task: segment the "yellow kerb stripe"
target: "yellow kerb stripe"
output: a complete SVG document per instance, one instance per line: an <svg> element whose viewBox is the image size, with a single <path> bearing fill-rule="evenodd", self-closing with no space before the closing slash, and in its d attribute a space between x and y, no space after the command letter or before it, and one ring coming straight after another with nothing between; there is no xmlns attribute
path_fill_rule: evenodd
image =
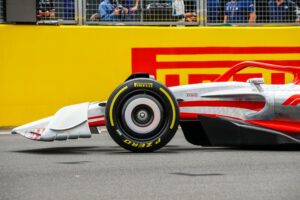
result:
<svg viewBox="0 0 300 200"><path fill-rule="evenodd" d="M127 86L126 86L124 87L119 91L117 93L113 99L111 105L109 114L111 126L114 126L114 123L112 115L114 114L112 114L114 105L116 100L121 93L129 87Z"/></svg>
<svg viewBox="0 0 300 200"><path fill-rule="evenodd" d="M172 117L172 122L170 128L171 129L173 129L175 123L176 115L174 102L172 100L169 94L162 88L159 89L167 96L167 97L171 104L173 114Z"/></svg>
<svg viewBox="0 0 300 200"><path fill-rule="evenodd" d="M248 60L300 60L300 54L298 53L278 54L228 54L224 53L226 54L204 54L184 55L157 55L156 57L156 61L159 62L174 62L195 61L215 61L219 60L226 61L230 61L243 60L241 61Z"/></svg>

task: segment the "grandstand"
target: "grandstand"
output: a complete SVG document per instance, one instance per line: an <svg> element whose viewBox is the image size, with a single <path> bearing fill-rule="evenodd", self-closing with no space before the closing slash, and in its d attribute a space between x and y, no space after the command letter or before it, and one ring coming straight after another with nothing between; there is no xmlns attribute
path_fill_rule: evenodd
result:
<svg viewBox="0 0 300 200"><path fill-rule="evenodd" d="M4 21L4 10L5 12L4 5L4 0L0 0L0 23Z"/></svg>
<svg viewBox="0 0 300 200"><path fill-rule="evenodd" d="M57 24L55 23L86 25L186 25L190 26L229 25L249 26L258 25L283 24L286 25L300 25L300 0L207 0L37 0L37 24L38 23ZM5 17L5 0L0 0L0 23L7 23ZM50 16L38 14L42 10L46 12L51 8L54 14Z"/></svg>

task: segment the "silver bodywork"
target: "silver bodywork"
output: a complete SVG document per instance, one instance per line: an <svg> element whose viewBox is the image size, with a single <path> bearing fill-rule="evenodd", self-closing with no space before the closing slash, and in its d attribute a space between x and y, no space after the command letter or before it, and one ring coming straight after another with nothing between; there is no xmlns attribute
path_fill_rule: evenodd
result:
<svg viewBox="0 0 300 200"><path fill-rule="evenodd" d="M283 85L271 85L259 84L259 85L248 82L247 83L241 82L220 82L216 83L206 83L173 87L171 89L177 99L178 98L183 99L183 101L215 100L224 101L244 101L265 102L265 105L263 109L257 112L248 109L238 108L213 107L205 106L180 108L181 112L209 114L216 114L234 117L246 120L287 120L300 121L300 106L288 106L282 105L286 100L296 94L300 94L300 85L289 84Z"/></svg>

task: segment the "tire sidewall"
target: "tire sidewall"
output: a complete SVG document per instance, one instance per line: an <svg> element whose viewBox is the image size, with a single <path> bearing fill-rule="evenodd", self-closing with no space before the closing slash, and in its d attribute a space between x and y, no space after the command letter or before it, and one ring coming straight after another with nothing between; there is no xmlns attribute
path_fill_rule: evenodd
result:
<svg viewBox="0 0 300 200"><path fill-rule="evenodd" d="M158 82L154 80L145 78L137 78L125 82L118 87L111 95L107 103L105 116L107 129L110 135L114 141L122 147L128 150L135 152L151 152L156 150L164 146L172 139L176 132L178 127L179 121L179 111L178 107L177 102L170 90L165 86ZM155 98L161 103L164 108L162 113L161 120L164 120L163 124L159 130L152 137L148 138L137 138L132 136L133 134L129 131L124 129L124 124L122 124L122 107L125 102L130 98L136 95L144 94L150 95Z"/></svg>

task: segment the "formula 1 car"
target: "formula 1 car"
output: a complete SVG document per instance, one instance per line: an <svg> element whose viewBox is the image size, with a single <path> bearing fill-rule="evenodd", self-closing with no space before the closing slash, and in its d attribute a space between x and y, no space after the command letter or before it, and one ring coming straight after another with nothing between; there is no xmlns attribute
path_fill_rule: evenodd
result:
<svg viewBox="0 0 300 200"><path fill-rule="evenodd" d="M132 75L112 93L107 102L84 103L65 107L60 110L53 116L15 128L12 133L22 135L32 140L45 141L61 140L83 138L90 138L92 134L101 132L101 126L106 126L109 133L113 140L122 147L132 152L152 152L166 145L173 137L180 125L187 141L195 145L210 146L233 146L256 145L283 145L300 144L300 68L247 61L235 65L224 74L220 76L212 83L203 83L177 86L169 88L154 80L152 76L142 73ZM247 67L255 67L292 73L295 77L293 83L279 85L265 85L262 78L254 78L244 82L228 82L235 73Z"/></svg>

